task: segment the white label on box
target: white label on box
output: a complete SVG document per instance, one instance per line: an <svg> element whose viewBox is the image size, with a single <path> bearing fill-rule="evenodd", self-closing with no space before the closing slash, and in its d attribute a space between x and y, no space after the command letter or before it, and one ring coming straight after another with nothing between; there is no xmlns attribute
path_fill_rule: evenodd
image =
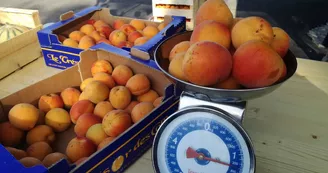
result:
<svg viewBox="0 0 328 173"><path fill-rule="evenodd" d="M155 4L178 4L189 5L193 5L193 2L195 1L191 0L153 0L152 3Z"/></svg>

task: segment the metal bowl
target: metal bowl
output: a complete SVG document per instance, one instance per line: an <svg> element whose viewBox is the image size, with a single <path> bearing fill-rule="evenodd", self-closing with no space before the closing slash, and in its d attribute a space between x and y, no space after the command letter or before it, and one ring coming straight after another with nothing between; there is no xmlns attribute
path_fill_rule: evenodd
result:
<svg viewBox="0 0 328 173"><path fill-rule="evenodd" d="M192 31L188 31L179 33L168 38L159 44L154 53L154 59L160 69L170 78L176 83L177 88L189 93L193 95L197 98L204 99L208 99L215 102L235 102L244 101L260 97L269 93L270 93L279 87L283 83L293 76L296 71L297 67L297 62L296 58L290 50L288 52L284 59L287 69L287 74L285 78L274 84L270 86L258 88L250 89L245 88L239 89L220 89L208 87L204 87L181 80L171 75L168 71L169 62L168 58L171 50L175 45L183 41L189 41L192 33Z"/></svg>

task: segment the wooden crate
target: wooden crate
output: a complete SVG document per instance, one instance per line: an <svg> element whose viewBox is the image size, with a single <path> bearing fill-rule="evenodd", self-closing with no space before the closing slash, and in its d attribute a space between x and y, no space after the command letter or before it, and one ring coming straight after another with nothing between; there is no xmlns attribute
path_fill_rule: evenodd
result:
<svg viewBox="0 0 328 173"><path fill-rule="evenodd" d="M42 56L41 53L41 49L38 42L37 33L42 27L40 19L38 10L34 10L11 8L0 8L0 23L5 25L5 23L23 26L30 28L31 29L15 37L4 42L0 43L0 80L34 60Z"/></svg>

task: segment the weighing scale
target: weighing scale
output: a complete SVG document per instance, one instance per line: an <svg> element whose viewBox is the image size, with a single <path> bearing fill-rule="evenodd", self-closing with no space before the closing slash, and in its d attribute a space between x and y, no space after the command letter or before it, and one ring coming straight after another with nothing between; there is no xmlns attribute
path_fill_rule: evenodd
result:
<svg viewBox="0 0 328 173"><path fill-rule="evenodd" d="M153 145L152 152L153 166L156 173L254 173L256 166L255 155L253 145L249 136L246 131L242 126L243 118L247 104L247 100L260 97L273 91L294 74L297 68L297 64L296 57L289 51L284 59L287 69L287 74L285 78L271 86L253 89L244 89L232 90L204 87L180 80L168 73L168 68L169 62L167 58L172 47L182 41L190 40L191 31L181 33L177 34L167 39L159 45L155 51L155 60L160 69L170 78L175 82L177 90L180 96L179 110L167 118L159 128L156 134Z"/></svg>

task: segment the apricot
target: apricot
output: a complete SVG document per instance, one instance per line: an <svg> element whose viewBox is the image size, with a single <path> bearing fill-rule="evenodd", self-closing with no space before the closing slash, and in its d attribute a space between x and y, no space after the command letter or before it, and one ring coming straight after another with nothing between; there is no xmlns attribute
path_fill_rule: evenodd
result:
<svg viewBox="0 0 328 173"><path fill-rule="evenodd" d="M138 31L133 31L135 32L131 32L128 36L128 41L134 43L137 38L143 37L143 35Z"/></svg>
<svg viewBox="0 0 328 173"><path fill-rule="evenodd" d="M159 97L153 102L153 105L155 108L159 106L162 102L164 98L163 96Z"/></svg>
<svg viewBox="0 0 328 173"><path fill-rule="evenodd" d="M137 74L133 76L127 81L126 86L130 91L132 94L138 96L143 94L149 91L150 87L150 82L147 76L143 74Z"/></svg>
<svg viewBox="0 0 328 173"><path fill-rule="evenodd" d="M189 49L190 45L190 42L188 41L183 41L179 43L174 46L170 52L169 57L170 62L175 56L177 54L185 52Z"/></svg>
<svg viewBox="0 0 328 173"><path fill-rule="evenodd" d="M42 95L39 100L38 105L39 109L44 112L46 113L52 109L53 108L62 108L64 107L64 103L62 99L59 95L55 94L48 94L46 95Z"/></svg>
<svg viewBox="0 0 328 173"><path fill-rule="evenodd" d="M74 31L69 34L69 38L76 41L76 42L80 42L80 40L81 40L84 35L85 37L85 34L83 32L79 31Z"/></svg>
<svg viewBox="0 0 328 173"><path fill-rule="evenodd" d="M102 124L103 129L105 133L109 136L113 137L117 137L118 136L130 127L132 124L131 118L129 114L123 110L114 110L112 111L107 113L103 119Z"/></svg>
<svg viewBox="0 0 328 173"><path fill-rule="evenodd" d="M100 39L100 40L96 42L96 44L105 43L111 45L113 44L108 40L106 39Z"/></svg>
<svg viewBox="0 0 328 173"><path fill-rule="evenodd" d="M132 109L131 116L133 123L136 123L151 112L154 108L153 104L150 102L142 102L138 104Z"/></svg>
<svg viewBox="0 0 328 173"><path fill-rule="evenodd" d="M95 80L92 78L88 78L84 80L83 81L80 85L81 92L82 90L83 92L85 88L87 84L88 84L93 81Z"/></svg>
<svg viewBox="0 0 328 173"><path fill-rule="evenodd" d="M115 30L110 34L109 38L110 42L115 46L118 46L120 42L126 41L127 40L127 36L123 31L119 30Z"/></svg>
<svg viewBox="0 0 328 173"><path fill-rule="evenodd" d="M112 25L115 30L118 30L121 26L125 24L125 22L123 20L117 19L115 21L114 19L113 25Z"/></svg>
<svg viewBox="0 0 328 173"><path fill-rule="evenodd" d="M63 41L63 45L71 47L78 48L79 45L77 41L76 43L76 41L69 38L68 38Z"/></svg>
<svg viewBox="0 0 328 173"><path fill-rule="evenodd" d="M104 148L110 144L115 138L116 137L109 137L105 138L102 142L101 140L101 144L100 142L97 148L97 150L102 150L100 149Z"/></svg>
<svg viewBox="0 0 328 173"><path fill-rule="evenodd" d="M140 102L137 101L131 101L129 105L123 110L127 111L130 115L132 111L132 109Z"/></svg>
<svg viewBox="0 0 328 173"><path fill-rule="evenodd" d="M285 63L284 63L283 67L283 71L280 78L279 77L279 81L283 80L286 76L287 74L287 69Z"/></svg>
<svg viewBox="0 0 328 173"><path fill-rule="evenodd" d="M33 128L37 122L38 120L39 115L39 111L36 107L31 104L27 103L20 103L18 104L17 104L13 107L10 110L8 115L10 123L15 127L22 130L29 130Z"/></svg>
<svg viewBox="0 0 328 173"><path fill-rule="evenodd" d="M114 87L116 85L114 80L112 76L110 74L103 72L98 72L100 73L96 73L93 78L94 78L94 80L98 81L103 83L110 89Z"/></svg>
<svg viewBox="0 0 328 173"><path fill-rule="evenodd" d="M113 110L114 110L114 108L110 102L108 101L102 101L98 103L95 108L93 113L97 116L101 118L102 118L109 112Z"/></svg>
<svg viewBox="0 0 328 173"><path fill-rule="evenodd" d="M216 83L214 87L216 88L223 89L240 89L241 87L239 83L231 76L229 78L223 81L217 83L217 85Z"/></svg>
<svg viewBox="0 0 328 173"><path fill-rule="evenodd" d="M168 70L170 74L171 74L175 77L181 80L187 81L187 80L184 74L182 69L183 65L184 55L185 57L185 52L182 53L177 54L176 53L174 57L171 61L169 65L169 66Z"/></svg>
<svg viewBox="0 0 328 173"><path fill-rule="evenodd" d="M98 20L96 20L93 24L94 27L96 28L102 26L109 26L109 24L108 24L104 21L100 19Z"/></svg>
<svg viewBox="0 0 328 173"><path fill-rule="evenodd" d="M70 126L71 122L70 117L67 111L61 108L56 108L52 109L46 114L45 119L45 124L49 126L56 132L62 132L66 130Z"/></svg>
<svg viewBox="0 0 328 173"><path fill-rule="evenodd" d="M111 89L110 94L109 99L113 107L117 109L123 109L127 107L131 101L131 94L129 90L129 89L124 86L117 86Z"/></svg>
<svg viewBox="0 0 328 173"><path fill-rule="evenodd" d="M260 17L256 17L252 16L253 17L248 17L241 20L234 26L231 32L232 43L236 49L242 44L252 40L259 40L269 44L271 44L273 40L273 30L269 22L268 22L264 19Z"/></svg>
<svg viewBox="0 0 328 173"><path fill-rule="evenodd" d="M94 109L94 106L92 102L88 100L83 100L76 102L71 108L69 113L70 115L71 120L75 125L77 121L82 114L87 113L93 113Z"/></svg>
<svg viewBox="0 0 328 173"><path fill-rule="evenodd" d="M81 115L79 119L78 119L74 128L74 130L77 136L84 137L86 134L88 129L93 125L99 123L101 123L102 119L97 116L91 113L86 113L82 115Z"/></svg>
<svg viewBox="0 0 328 173"><path fill-rule="evenodd" d="M132 19L130 22L130 25L134 27L135 29L139 30L143 30L146 26L145 22L141 20L136 19Z"/></svg>
<svg viewBox="0 0 328 173"><path fill-rule="evenodd" d="M157 92L153 90L150 90L144 94L141 95L137 97L137 100L140 102L149 102L153 103L159 96Z"/></svg>
<svg viewBox="0 0 328 173"><path fill-rule="evenodd" d="M49 168L50 167L54 164L55 164L61 160L63 159L67 159L66 155L63 154L58 152L53 152L55 153L48 154L43 160L43 162L42 160L44 166Z"/></svg>
<svg viewBox="0 0 328 173"><path fill-rule="evenodd" d="M136 28L129 24L125 24L121 26L119 30L120 30L126 34L127 36L131 33L137 30L136 29Z"/></svg>
<svg viewBox="0 0 328 173"><path fill-rule="evenodd" d="M213 85L228 78L230 74L232 67L232 59L230 53L227 49L220 45L216 43L208 41L202 41L194 44L189 48L185 55L183 62L183 73L187 80L194 84L204 86L208 86Z"/></svg>
<svg viewBox="0 0 328 173"><path fill-rule="evenodd" d="M18 149L11 147L5 147L7 151L11 153L16 159L17 160L19 160L25 157L27 157L27 153L23 150Z"/></svg>
<svg viewBox="0 0 328 173"><path fill-rule="evenodd" d="M233 18L233 22L231 28L232 29L239 21L243 19L244 18L236 17L238 18Z"/></svg>
<svg viewBox="0 0 328 173"><path fill-rule="evenodd" d="M100 60L98 60L92 64L91 71L93 77L96 73L100 72L104 72L110 74L112 73L113 69L113 68L109 61L102 59Z"/></svg>
<svg viewBox="0 0 328 173"><path fill-rule="evenodd" d="M190 44L193 44L197 42L204 41L212 41L219 44L224 47L228 49L229 49L231 41L230 36L230 29L226 26L220 23L213 20L207 20L197 25L192 33L190 40Z"/></svg>
<svg viewBox="0 0 328 173"><path fill-rule="evenodd" d="M37 142L42 142L40 141L46 142L50 145L56 140L55 134L52 128L46 125L38 125L32 129L27 133L26 140L28 145L31 145Z"/></svg>
<svg viewBox="0 0 328 173"><path fill-rule="evenodd" d="M166 27L164 22L160 23L158 26L158 30L161 31L162 30Z"/></svg>
<svg viewBox="0 0 328 173"><path fill-rule="evenodd" d="M82 37L79 43L78 47L85 50L95 45L96 44L94 39L91 37L87 35L86 35Z"/></svg>
<svg viewBox="0 0 328 173"><path fill-rule="evenodd" d="M110 91L108 87L103 83L98 81L91 81L86 87L84 91L85 95L88 99L89 100L95 104L96 104L107 99L109 95L109 91Z"/></svg>
<svg viewBox="0 0 328 173"><path fill-rule="evenodd" d="M19 161L24 167L28 168L33 167L37 165L41 165L43 164L39 159L32 157L25 157L19 160Z"/></svg>
<svg viewBox="0 0 328 173"><path fill-rule="evenodd" d="M41 125L45 124L45 113L43 111L39 110L39 115L36 125Z"/></svg>
<svg viewBox="0 0 328 173"><path fill-rule="evenodd" d="M232 73L234 78L242 85L248 88L255 88L268 86L274 83L280 78L283 71L283 67L284 63L280 56L266 43L262 41L255 40L247 42L239 47L236 51L233 57L233 68Z"/></svg>
<svg viewBox="0 0 328 173"><path fill-rule="evenodd" d="M135 47L136 46L140 46L146 43L149 39L148 37L141 37L137 38L134 42Z"/></svg>
<svg viewBox="0 0 328 173"><path fill-rule="evenodd" d="M112 76L115 82L119 85L124 85L122 86L126 85L127 81L133 76L133 72L132 71L128 66L123 65L119 65L115 67L113 71Z"/></svg>
<svg viewBox="0 0 328 173"><path fill-rule="evenodd" d="M95 32L95 27L93 25L89 24L84 24L86 25L83 25L80 29L81 32L87 35L90 35L94 30Z"/></svg>
<svg viewBox="0 0 328 173"><path fill-rule="evenodd" d="M96 42L104 38L106 38L106 36L104 34L97 31L93 31L89 36L93 38Z"/></svg>
<svg viewBox="0 0 328 173"><path fill-rule="evenodd" d="M88 98L85 94L85 92L83 92L80 94L79 101L84 100L88 100Z"/></svg>
<svg viewBox="0 0 328 173"><path fill-rule="evenodd" d="M91 141L84 137L74 137L68 144L66 150L66 154L70 161L73 163L84 157L88 157L93 154L96 150L96 146Z"/></svg>
<svg viewBox="0 0 328 173"><path fill-rule="evenodd" d="M144 36L149 38L149 39L155 36L159 31L157 27L149 25L150 26L145 27L143 30L143 34Z"/></svg>
<svg viewBox="0 0 328 173"><path fill-rule="evenodd" d="M95 124L91 126L88 130L86 134L86 137L90 140L96 145L98 146L102 141L108 137L106 133L104 131L102 127L102 123L98 123L100 124Z"/></svg>
<svg viewBox="0 0 328 173"><path fill-rule="evenodd" d="M24 131L20 129L19 129L14 126L9 122L4 122L0 124L0 143L5 146L15 147L16 146L21 143L23 138L24 138Z"/></svg>
<svg viewBox="0 0 328 173"><path fill-rule="evenodd" d="M74 88L67 88L63 90L60 95L61 95L61 97L64 103L64 105L66 109L70 109L72 105L76 103L79 99L79 97L81 93L80 91Z"/></svg>
<svg viewBox="0 0 328 173"><path fill-rule="evenodd" d="M197 12L195 17L195 21L196 25L197 25L207 20L212 20L216 21L225 25L226 25L229 29L232 24L233 20L233 16L229 8L226 4L224 0L207 0L200 6Z"/></svg>
<svg viewBox="0 0 328 173"><path fill-rule="evenodd" d="M273 27L273 35L274 33L272 44L271 42L271 47L282 57L280 58L284 58L287 53L289 49L290 43L290 39L288 34L282 29L278 27Z"/></svg>
<svg viewBox="0 0 328 173"><path fill-rule="evenodd" d="M41 141L42 142L38 142L34 143L28 147L26 151L29 157L33 157L38 159L39 160L43 160L48 154L52 153L52 149L48 143Z"/></svg>
<svg viewBox="0 0 328 173"><path fill-rule="evenodd" d="M106 37L104 38L109 38L109 35L113 32L113 28L112 28L109 26L103 26L105 25L97 27L96 26L96 31L97 31L103 35L104 36Z"/></svg>

